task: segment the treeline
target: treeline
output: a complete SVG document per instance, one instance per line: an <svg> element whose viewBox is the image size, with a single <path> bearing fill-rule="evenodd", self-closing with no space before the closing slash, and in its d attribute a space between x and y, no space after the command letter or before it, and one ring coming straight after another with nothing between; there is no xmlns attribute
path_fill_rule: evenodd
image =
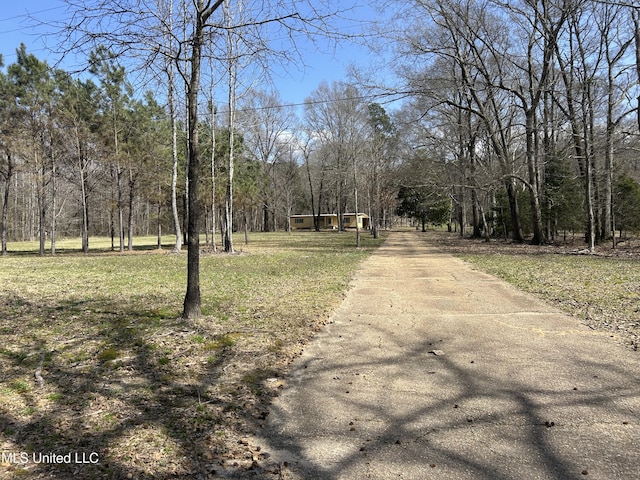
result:
<svg viewBox="0 0 640 480"><path fill-rule="evenodd" d="M354 86L346 84L321 85L313 92L299 117L293 107L285 106L277 93L251 89L239 96L234 118L234 136L229 135L228 116L209 99L205 114L200 116L198 142L201 162L198 186L189 185L187 171L188 145L185 121L176 113L176 142L172 142L172 115L162 95L136 92L117 58L103 47L91 52L88 72L81 78L51 66L27 52L23 44L17 51L17 59L0 74L0 186L2 193L2 252L7 253L7 242L39 239L40 254L55 253L57 237L82 237L82 250L87 252L91 236L111 236L113 250L133 250L135 235L157 235L159 248L163 232L186 237L189 193L196 187L202 214L201 231L211 247L225 241L229 178L233 183L231 231L290 229L289 216L294 213L341 213L358 210L371 214L375 225L388 226L395 211L395 184L397 131L383 107L366 102ZM234 143L233 175L229 175L230 138Z"/></svg>
<svg viewBox="0 0 640 480"><path fill-rule="evenodd" d="M409 2L394 30L397 51L404 60L399 71L411 103L405 107L404 118L413 119L402 138L411 140L414 152L410 164L411 180L405 183L436 203L450 198L455 220L463 227L471 224L473 236L507 235L518 243L527 239L537 244L562 239L568 233L583 233L590 249L617 233L640 231L640 190L638 186L639 113L640 41L640 9L632 2L610 2L551 0L503 2L491 0L422 0Z"/></svg>
<svg viewBox="0 0 640 480"><path fill-rule="evenodd" d="M79 77L51 67L19 47L16 61L0 74L0 185L2 196L2 251L9 241L40 239L40 254L55 250L56 236L81 236L87 252L91 235L112 236L114 249L132 249L135 235L170 232L176 235L175 250L188 241L189 209L207 243L216 249L218 236L226 251L233 251L232 234L236 231L288 229L291 213L341 213L358 211L370 214L373 234L399 214L423 222L447 222L464 234L543 243L583 235L589 246L640 231L640 109L640 7L619 1L553 0L503 2L494 0L407 0L392 28L387 24L385 45L397 53L393 68L400 83L393 89L369 78L349 83L319 84L300 109L288 105L263 82L256 81L262 43L241 29L225 28L227 52L210 51L217 45L209 41L195 64L207 74L191 76L186 65L197 58L185 54L195 40L177 41L184 36L179 28L158 34L154 26L163 17L152 8L147 11L151 25L137 36L127 29L111 41L126 52L137 41L140 54L149 54L136 73L155 78L153 93L143 93L131 85L120 56L99 45L90 52L87 72ZM403 99L392 113L371 100L369 86ZM127 18L138 28L140 15L132 4ZM112 38L107 29L99 37ZM259 32L267 40L273 32ZM232 20L226 9L222 18Z"/></svg>
<svg viewBox="0 0 640 480"><path fill-rule="evenodd" d="M111 236L117 249L132 248L134 235L151 233L162 227L166 210L171 159L169 122L162 106L150 92L136 97L123 68L105 49L97 49L89 59L91 78L79 79L60 69L55 69L26 51L22 44L17 50L17 59L0 74L0 184L2 188L2 252L7 253L7 242L39 239L41 255L47 247L54 254L57 236L81 236L83 250L88 251L90 235Z"/></svg>
<svg viewBox="0 0 640 480"><path fill-rule="evenodd" d="M17 51L17 61L0 74L1 128L0 184L3 192L2 217L2 247L5 254L8 241L40 239L40 253L44 254L45 248L55 254L55 241L58 236L82 236L83 251L88 251L90 236L111 236L113 249L132 249L135 235L158 235L159 245L162 232L174 230L171 208L172 156L172 135L170 117L163 102L150 92L141 95L135 92L122 65L103 47L91 54L89 73L85 79L76 78L63 70L55 69L27 52L23 44ZM241 157L236 173L238 203L245 209L253 205L260 176L248 157ZM189 186L186 181L186 139L183 127L179 132L177 204L181 224L185 224L186 200ZM203 121L201 141L205 153L210 159L213 144L220 159L228 155L228 136L221 128L216 143L211 141L211 125ZM204 182L198 188L203 190L205 209L211 214L213 207L211 188L205 189ZM216 209L220 208L220 198L224 196L224 182L218 182ZM226 162L220 160L215 168L223 179ZM242 145L242 136L237 136L236 142Z"/></svg>

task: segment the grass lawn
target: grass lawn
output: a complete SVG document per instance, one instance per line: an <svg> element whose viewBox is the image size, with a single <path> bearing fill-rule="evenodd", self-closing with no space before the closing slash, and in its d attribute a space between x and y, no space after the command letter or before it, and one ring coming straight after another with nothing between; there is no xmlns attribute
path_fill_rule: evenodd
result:
<svg viewBox="0 0 640 480"><path fill-rule="evenodd" d="M237 242L238 255L204 254L201 259L202 319L195 322L179 320L186 283L186 254L170 254L171 239L167 238L166 251L155 250L155 238L137 239L138 250L122 255L108 252L110 241L92 239L92 254L79 255L80 240L59 240L57 256L37 257L37 244L9 244L10 256L0 258L0 448L0 478L120 479L167 478L205 478L221 468L243 470L265 459L245 438L264 422L269 399L280 388L287 366L340 302L357 265L382 241L363 233L363 248L355 249L355 233L288 233L251 234L249 246Z"/></svg>

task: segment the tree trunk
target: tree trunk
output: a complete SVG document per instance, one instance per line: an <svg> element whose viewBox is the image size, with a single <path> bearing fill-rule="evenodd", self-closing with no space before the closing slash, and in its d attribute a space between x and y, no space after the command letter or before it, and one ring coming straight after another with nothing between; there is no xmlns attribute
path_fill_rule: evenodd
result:
<svg viewBox="0 0 640 480"><path fill-rule="evenodd" d="M319 231L319 219L316 215L315 206L315 198L313 184L312 179L309 162L309 153L305 150L304 154L306 171L307 171L307 176L310 192L311 213L312 213L314 228L315 231Z"/></svg>
<svg viewBox="0 0 640 480"><path fill-rule="evenodd" d="M78 141L79 168L81 191L82 222L81 232L82 240L82 253L88 253L89 245L89 240L88 229L89 223L88 200L88 193L85 167L86 163L82 157L81 149L80 149Z"/></svg>
<svg viewBox="0 0 640 480"><path fill-rule="evenodd" d="M613 193L614 153L614 144L615 124L613 120L613 115L614 101L613 97L614 93L612 84L610 82L608 96L607 121L605 161L604 205L603 209L601 238L604 240L609 238L613 238L613 248L615 248L615 227L613 224L613 214L614 198Z"/></svg>
<svg viewBox="0 0 640 480"><path fill-rule="evenodd" d="M611 238L613 248L616 248L613 183L614 175L614 139L619 120L615 120L615 111L620 94L616 88L616 71L615 67L635 41L636 47L636 54L637 70L640 75L640 26L638 22L638 12L632 12L634 24L634 37L621 45L617 52L611 52L610 32L607 27L604 32L603 42L607 45L606 51L607 65L607 117L605 163L604 205L602 219L602 229L601 236L603 240Z"/></svg>
<svg viewBox="0 0 640 480"><path fill-rule="evenodd" d="M115 170L115 178L117 197L118 224L119 236L119 249L120 253L124 253L124 230L123 207L122 171L121 169L119 155L119 141L117 127L116 114L115 105L112 106L114 145L115 162L113 167Z"/></svg>
<svg viewBox="0 0 640 480"><path fill-rule="evenodd" d="M189 211L189 188L188 181L189 174L188 159L187 161L187 165L185 169L185 192L183 196L183 202L182 223L183 221L182 230L182 245L188 245L188 233ZM187 160L189 156L187 153Z"/></svg>
<svg viewBox="0 0 640 480"><path fill-rule="evenodd" d="M230 153L229 159L225 206L225 225L224 248L225 252L230 253L234 253L233 238L233 163L232 156ZM231 133L229 137L234 137Z"/></svg>
<svg viewBox="0 0 640 480"><path fill-rule="evenodd" d="M191 156L190 147L190 139L191 127L189 123L191 120L191 115L189 102L190 94L190 82L193 82L193 77L189 82L185 80L185 96L186 100L185 123L186 132L185 155L187 160L185 164L185 177L183 201L183 244L189 246L189 241L190 195L190 160ZM188 38L187 30L187 1L183 0L184 18L183 42L186 46ZM200 20L199 13L203 3L199 0L194 3L196 10L196 28ZM193 62L198 61L198 76L200 73L201 51L200 56L197 60L192 57L191 60L192 72L194 67ZM195 49L195 39L192 48L192 56ZM195 94L196 100L199 94L196 90ZM187 65L183 68L187 71ZM201 34L204 34L204 30L202 30ZM188 64L189 60L184 61Z"/></svg>
<svg viewBox="0 0 640 480"><path fill-rule="evenodd" d="M168 65L167 74L168 72L168 99L172 140L172 166L171 189L171 202L173 221L174 225L175 239L173 253L180 253L182 246L182 234L180 224L180 219L178 211L177 198L178 157L177 127L175 106L174 83L174 76L173 65Z"/></svg>
<svg viewBox="0 0 640 480"><path fill-rule="evenodd" d="M3 199L2 212L2 216L0 228L1 244L1 255L7 255L7 217L8 213L9 193L9 180L6 180L4 194Z"/></svg>
<svg viewBox="0 0 640 480"><path fill-rule="evenodd" d="M243 221L244 235L245 245L248 245L249 241L248 228L248 219L246 211L247 210L243 208Z"/></svg>
<svg viewBox="0 0 640 480"><path fill-rule="evenodd" d="M531 243L535 245L541 245L544 241L544 231L540 201L539 180L540 176L538 162L538 153L535 142L535 111L531 109L526 111L526 124L525 128L526 132L526 156L529 178L529 188L532 218L533 238Z"/></svg>
<svg viewBox="0 0 640 480"><path fill-rule="evenodd" d="M128 251L133 251L133 238L134 216L135 185L135 180L133 176L131 168L129 168L129 199L128 232Z"/></svg>
<svg viewBox="0 0 640 480"><path fill-rule="evenodd" d="M46 231L46 205L45 192L46 184L45 175L46 173L44 159L43 159L37 176L38 180L37 191L37 200L39 223L39 255L43 257L45 253ZM35 164L38 164L37 160Z"/></svg>
<svg viewBox="0 0 640 480"><path fill-rule="evenodd" d="M461 164L461 183L459 200L458 204L459 208L460 237L463 239L466 233L467 215L466 187L468 178L468 172L469 166L466 160L465 147L467 143L465 140L463 126L463 120L465 125L470 126L470 118L467 114L463 119L463 111L458 108L457 115L457 123L459 128L458 133L458 151L457 153L459 164Z"/></svg>
<svg viewBox="0 0 640 480"><path fill-rule="evenodd" d="M478 202L478 206L479 214L481 219L485 242L489 242L490 240L490 233L489 228L484 210L480 202Z"/></svg>
<svg viewBox="0 0 640 480"><path fill-rule="evenodd" d="M2 214L0 226L1 248L1 255L7 255L7 227L8 207L10 195L10 184L13 174L13 162L11 154L9 152L5 152L7 159L7 169L4 175L5 185L2 208Z"/></svg>
<svg viewBox="0 0 640 480"><path fill-rule="evenodd" d="M637 78L640 79L640 12L636 9L632 11L634 26L635 51L636 57L636 70ZM640 94L637 98L637 116L638 128L640 132Z"/></svg>
<svg viewBox="0 0 640 480"><path fill-rule="evenodd" d="M189 193L188 204L189 210L187 232L188 242L187 289L183 305L182 318L187 319L198 319L201 315L200 271L199 230L199 221L200 207L198 199L199 169L200 164L198 134L198 93L200 81L200 71L205 24L208 17L205 13L202 0L197 0L196 7L196 15L191 56L191 74L187 92L188 124L188 145L189 149L188 164L188 177L189 185L193 187Z"/></svg>
<svg viewBox="0 0 640 480"><path fill-rule="evenodd" d="M115 207L116 206L112 205L110 213L110 228L111 248L111 252L115 251L115 245L114 247L115 237Z"/></svg>
<svg viewBox="0 0 640 480"><path fill-rule="evenodd" d="M467 221L467 213L466 188L464 185L460 187L460 193L458 207L458 222L460 225L460 231L459 233L461 238L464 238L466 232L465 232Z"/></svg>
<svg viewBox="0 0 640 480"><path fill-rule="evenodd" d="M482 229L481 225L480 218L479 202L476 188L471 188L472 209L473 229L472 238L480 238L482 235Z"/></svg>
<svg viewBox="0 0 640 480"><path fill-rule="evenodd" d="M162 202L158 201L157 206L157 249L160 250L162 249L162 223L161 219L162 211Z"/></svg>
<svg viewBox="0 0 640 480"><path fill-rule="evenodd" d="M52 151L51 156L51 180L52 184L51 195L51 221L50 244L50 253L55 256L56 250L56 223L57 195L56 172L56 167L54 154Z"/></svg>
<svg viewBox="0 0 640 480"><path fill-rule="evenodd" d="M524 243L524 234L523 234L517 197L513 178L506 179L505 185L509 202L512 227L512 240L517 243Z"/></svg>
<svg viewBox="0 0 640 480"><path fill-rule="evenodd" d="M120 253L124 253L124 219L123 196L124 194L122 186L122 180L121 178L122 172L119 165L116 165L116 178L117 200L118 229L119 241L119 249Z"/></svg>
<svg viewBox="0 0 640 480"><path fill-rule="evenodd" d="M594 211L593 200L593 175L591 159L587 158L585 162L585 176L586 174L585 183L586 192L587 212L587 236L588 248L590 252L594 251L596 239L596 228Z"/></svg>
<svg viewBox="0 0 640 480"><path fill-rule="evenodd" d="M229 83L228 88L228 111L229 148L228 169L225 209L225 236L224 249L226 253L234 253L233 238L233 190L235 142L235 137L234 133L235 125L235 100L237 81L237 61L234 57L236 53L234 46L233 30L229 28L227 37L228 45L227 51L228 57L228 68L227 70ZM229 26L231 25L229 9L229 0L226 0L224 5L226 19Z"/></svg>
<svg viewBox="0 0 640 480"><path fill-rule="evenodd" d="M355 215L356 229L356 248L360 248L361 244L360 233L359 221L358 204L358 190L356 185L354 188Z"/></svg>
<svg viewBox="0 0 640 480"><path fill-rule="evenodd" d="M215 153L216 145L216 140L215 136L216 130L216 111L215 104L213 101L213 80L212 78L210 91L211 93L211 156L210 162L211 178L211 197L212 199L211 204L212 218L211 225L212 247L213 252L217 252L216 237L216 182L215 165L216 151Z"/></svg>

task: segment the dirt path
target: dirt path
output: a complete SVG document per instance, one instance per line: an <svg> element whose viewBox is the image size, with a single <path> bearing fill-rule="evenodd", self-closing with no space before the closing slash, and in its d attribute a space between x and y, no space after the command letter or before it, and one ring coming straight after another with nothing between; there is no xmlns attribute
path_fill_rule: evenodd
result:
<svg viewBox="0 0 640 480"><path fill-rule="evenodd" d="M393 233L382 247L364 263L354 279L351 290L325 330L307 348L296 364L281 396L275 399L263 437L254 439L277 462L283 465L281 476L287 479L540 479L640 479L640 355L623 347L545 304L488 275L473 270L463 262L424 243L424 238L415 232Z"/></svg>

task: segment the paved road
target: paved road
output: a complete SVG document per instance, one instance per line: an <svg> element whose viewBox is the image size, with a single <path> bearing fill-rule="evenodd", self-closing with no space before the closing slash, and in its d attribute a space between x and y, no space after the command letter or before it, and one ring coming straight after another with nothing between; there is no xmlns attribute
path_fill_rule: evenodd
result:
<svg viewBox="0 0 640 480"><path fill-rule="evenodd" d="M278 462L287 462L281 477L288 479L533 479L640 479L640 353L627 350L612 340L539 301L425 243L424 237L415 232L395 233L360 268L345 299L332 318L332 323L310 344L296 363L282 395L273 404L264 437L254 440Z"/></svg>

